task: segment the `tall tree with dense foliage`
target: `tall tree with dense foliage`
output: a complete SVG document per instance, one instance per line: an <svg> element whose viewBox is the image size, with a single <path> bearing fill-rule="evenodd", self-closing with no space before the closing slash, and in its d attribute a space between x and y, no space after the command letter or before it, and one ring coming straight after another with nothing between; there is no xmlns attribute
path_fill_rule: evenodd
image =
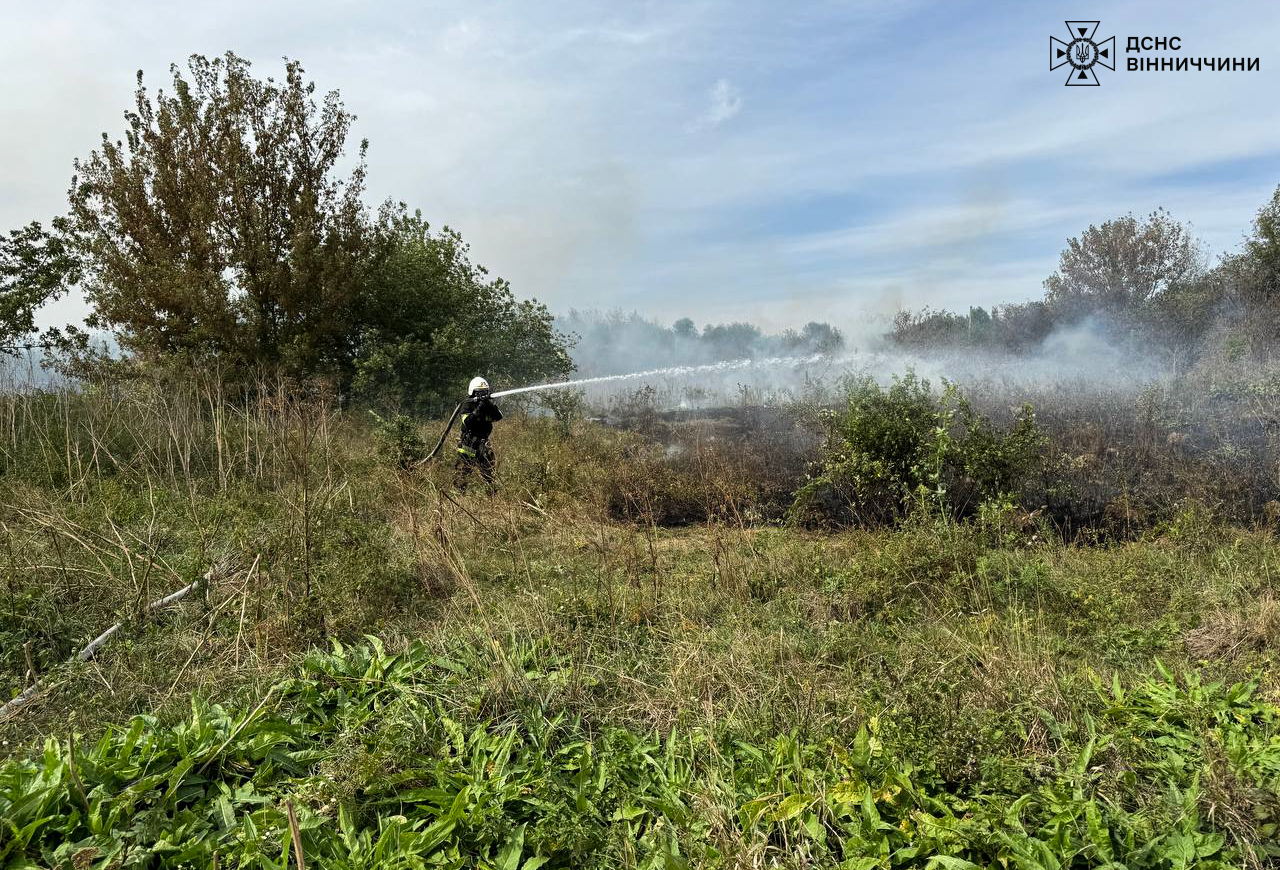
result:
<svg viewBox="0 0 1280 870"><path fill-rule="evenodd" d="M353 119L335 90L319 98L297 62L286 62L283 81L254 78L248 62L230 53L220 58L191 57L185 70L172 66L172 91L149 94L140 77L125 136L116 142L104 134L100 149L75 166L68 231L84 264L83 287L93 310L89 325L111 331L124 351L144 360L176 357L200 364L214 363L234 377L267 370L303 378L322 375L380 405L404 408L432 408L477 372L510 382L564 374L573 366L544 306L515 298L509 285L469 261L466 243L451 229L432 234L422 217L388 205L375 221L363 204L366 143L361 142L349 174L339 173Z"/></svg>
<svg viewBox="0 0 1280 870"><path fill-rule="evenodd" d="M842 350L844 346L844 337L840 330L828 323L810 321L798 332L787 330L783 333L783 345L789 352L832 353Z"/></svg>
<svg viewBox="0 0 1280 870"><path fill-rule="evenodd" d="M1070 239L1061 255L1059 269L1045 281L1046 301L1055 307L1079 312L1102 311L1113 315L1136 311L1164 292L1194 279L1203 271L1199 247L1187 228L1160 209L1140 221L1131 214L1088 227L1078 238Z"/></svg>
<svg viewBox="0 0 1280 870"><path fill-rule="evenodd" d="M370 253L372 233L363 204L365 143L361 143L355 168L344 178L337 173L353 118L334 91L318 100L298 61L287 62L283 81L254 78L247 61L229 52L223 58L190 57L186 72L172 66L172 92L148 93L139 71L135 103L122 141L104 134L100 149L78 162L70 191L71 221L85 262L84 289L93 310L90 326L111 330L124 349L144 357L175 354L199 360L216 359L232 368L272 366L300 375L349 370L355 352L351 324Z"/></svg>
<svg viewBox="0 0 1280 870"><path fill-rule="evenodd" d="M408 214L402 207L384 209L379 225L381 248L377 267L370 271L368 287L357 312L361 325L354 385L358 395L374 404L424 412L436 411L460 394L470 377L482 373L497 386L523 384L565 375L573 368L564 337L556 332L549 309L535 301L516 299L507 281L489 276L486 269L469 261L469 246L449 227L434 232L419 213Z"/></svg>

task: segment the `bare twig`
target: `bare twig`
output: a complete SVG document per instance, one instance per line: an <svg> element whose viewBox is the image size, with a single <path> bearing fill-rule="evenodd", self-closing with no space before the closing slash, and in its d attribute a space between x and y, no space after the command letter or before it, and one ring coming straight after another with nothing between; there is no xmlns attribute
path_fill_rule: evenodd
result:
<svg viewBox="0 0 1280 870"><path fill-rule="evenodd" d="M235 663L238 671L240 663L240 645L242 640L250 579L256 575L262 553L258 553L246 574L241 597L241 605L238 628L235 643Z"/></svg>
<svg viewBox="0 0 1280 870"><path fill-rule="evenodd" d="M31 646L30 641L25 641L23 647L24 655L30 678L33 683L39 683L40 679L39 674L34 664L31 652Z"/></svg>
<svg viewBox="0 0 1280 870"><path fill-rule="evenodd" d="M305 864L301 840L300 830L293 805L291 801L286 801L285 806L292 839L294 854L298 870L305 870Z"/></svg>

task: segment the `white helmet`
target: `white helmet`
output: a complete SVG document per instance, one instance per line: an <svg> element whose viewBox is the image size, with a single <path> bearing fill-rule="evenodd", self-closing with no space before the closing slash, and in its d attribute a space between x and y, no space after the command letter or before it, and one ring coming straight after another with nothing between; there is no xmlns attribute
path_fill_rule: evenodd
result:
<svg viewBox="0 0 1280 870"><path fill-rule="evenodd" d="M468 389L469 395L474 396L480 391L490 391L490 386L487 380L482 377L478 376L471 379Z"/></svg>

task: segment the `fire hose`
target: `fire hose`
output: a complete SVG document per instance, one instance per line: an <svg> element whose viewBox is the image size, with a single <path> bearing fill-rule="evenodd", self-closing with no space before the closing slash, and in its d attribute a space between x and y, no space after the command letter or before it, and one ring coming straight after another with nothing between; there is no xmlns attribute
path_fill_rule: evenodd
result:
<svg viewBox="0 0 1280 870"><path fill-rule="evenodd" d="M440 450L446 439L463 406L464 402L459 402L453 411L437 443L431 451L415 464L420 466L434 458Z"/></svg>

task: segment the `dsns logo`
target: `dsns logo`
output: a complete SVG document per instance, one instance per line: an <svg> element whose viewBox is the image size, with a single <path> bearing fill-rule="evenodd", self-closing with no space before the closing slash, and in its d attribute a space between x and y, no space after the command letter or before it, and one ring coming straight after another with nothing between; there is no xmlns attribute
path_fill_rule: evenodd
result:
<svg viewBox="0 0 1280 870"><path fill-rule="evenodd" d="M1099 43L1094 40L1099 21L1065 21L1071 38L1068 43L1050 36L1050 71L1069 63L1071 68L1066 82L1066 86L1098 86L1099 82L1093 70L1095 63L1114 71L1115 53L1115 36Z"/></svg>

